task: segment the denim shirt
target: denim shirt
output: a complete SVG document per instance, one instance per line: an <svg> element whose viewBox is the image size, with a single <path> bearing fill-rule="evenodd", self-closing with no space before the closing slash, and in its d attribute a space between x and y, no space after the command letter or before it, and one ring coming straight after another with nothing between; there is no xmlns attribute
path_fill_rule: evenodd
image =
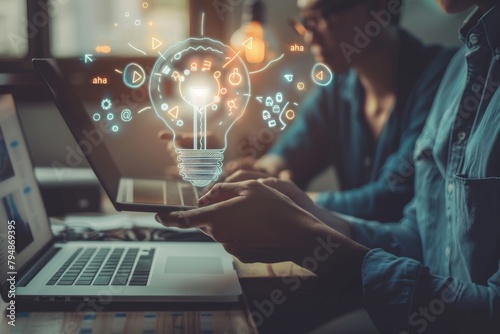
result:
<svg viewBox="0 0 500 334"><path fill-rule="evenodd" d="M334 211L367 219L382 221L394 221L402 218L404 206L413 198L413 170L410 164L415 143L423 128L442 77L451 58L456 50L424 45L405 31L399 30L400 46L397 82L396 103L378 139L374 140L364 114L364 90L355 71L340 75L335 75L331 85L316 90L305 100L296 120L269 152L282 157L293 172L294 181L300 188L305 188L311 179L327 167L334 166L338 175L341 191L327 191L319 194L316 204Z"/></svg>
<svg viewBox="0 0 500 334"><path fill-rule="evenodd" d="M365 305L376 326L383 333L500 333L500 90L500 4L483 15L478 10L470 16L461 31L461 37L465 44L454 57L444 77L426 125L416 144L414 156L415 164L415 197L405 209L405 216L399 224L383 224L352 219L356 240L372 249L363 260L362 273Z"/></svg>

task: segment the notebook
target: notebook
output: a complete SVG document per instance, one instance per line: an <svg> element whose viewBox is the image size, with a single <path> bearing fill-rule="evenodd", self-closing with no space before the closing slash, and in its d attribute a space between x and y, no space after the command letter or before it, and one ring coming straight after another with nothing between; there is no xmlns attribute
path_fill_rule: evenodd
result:
<svg viewBox="0 0 500 334"><path fill-rule="evenodd" d="M41 59L33 59L34 65L44 79L51 91L59 111L72 134L110 199L116 209L120 211L162 212L193 209L196 205L202 189L194 187L192 183L182 180L179 176L177 165L169 166L178 172L164 178L133 178L123 175L119 167L113 158L113 152L106 144L106 133L112 130L102 128L103 124L102 120L98 122L94 119L95 115L91 109L77 92L97 88L93 85L81 83L80 78L95 75L82 63L69 60ZM134 155L131 151L129 159L134 159ZM108 89L118 89L116 84ZM111 103L111 100L101 102ZM78 86L74 81L79 82Z"/></svg>
<svg viewBox="0 0 500 334"><path fill-rule="evenodd" d="M233 265L233 259L218 243L168 242L77 242L57 243L51 231L49 219L46 214L20 124L18 120L13 99L10 95L0 95L0 268L1 292L3 300L8 302L12 299L43 303L48 302L77 301L83 304L103 300L108 304L112 302L230 302L237 301L242 292Z"/></svg>

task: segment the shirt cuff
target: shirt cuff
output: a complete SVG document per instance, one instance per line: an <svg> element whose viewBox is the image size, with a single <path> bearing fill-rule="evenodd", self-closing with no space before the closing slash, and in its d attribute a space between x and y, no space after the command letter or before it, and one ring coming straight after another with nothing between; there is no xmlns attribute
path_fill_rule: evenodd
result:
<svg viewBox="0 0 500 334"><path fill-rule="evenodd" d="M397 257L380 249L374 249L367 253L362 263L362 274L363 298L365 307L378 330L384 333L398 333L407 328L410 314L413 297L423 268L422 264L412 259Z"/></svg>

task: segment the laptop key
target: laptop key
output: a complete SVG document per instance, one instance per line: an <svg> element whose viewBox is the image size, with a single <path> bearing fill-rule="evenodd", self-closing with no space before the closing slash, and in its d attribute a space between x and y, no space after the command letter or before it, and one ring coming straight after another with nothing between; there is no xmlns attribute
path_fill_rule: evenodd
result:
<svg viewBox="0 0 500 334"><path fill-rule="evenodd" d="M128 276L126 277L115 277L111 285L126 285L126 284L128 280Z"/></svg>
<svg viewBox="0 0 500 334"><path fill-rule="evenodd" d="M94 285L109 285L109 284L111 280L111 276L98 276L95 280L93 284Z"/></svg>
<svg viewBox="0 0 500 334"><path fill-rule="evenodd" d="M75 285L91 285L92 281L93 280L80 280L76 282Z"/></svg>
<svg viewBox="0 0 500 334"><path fill-rule="evenodd" d="M132 286L147 286L147 281L132 281L127 285Z"/></svg>
<svg viewBox="0 0 500 334"><path fill-rule="evenodd" d="M57 285L73 285L73 284L75 280L62 280L58 282Z"/></svg>

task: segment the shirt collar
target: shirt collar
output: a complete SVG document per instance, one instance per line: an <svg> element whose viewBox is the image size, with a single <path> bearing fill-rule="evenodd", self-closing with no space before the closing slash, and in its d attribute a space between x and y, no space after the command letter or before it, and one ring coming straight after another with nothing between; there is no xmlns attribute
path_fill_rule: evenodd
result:
<svg viewBox="0 0 500 334"><path fill-rule="evenodd" d="M473 41L479 39L481 42L484 37L486 44L487 42L493 53L500 54L500 5L496 5L483 15L477 7L464 22L463 26L460 30L460 38L469 48L473 48L475 46Z"/></svg>

